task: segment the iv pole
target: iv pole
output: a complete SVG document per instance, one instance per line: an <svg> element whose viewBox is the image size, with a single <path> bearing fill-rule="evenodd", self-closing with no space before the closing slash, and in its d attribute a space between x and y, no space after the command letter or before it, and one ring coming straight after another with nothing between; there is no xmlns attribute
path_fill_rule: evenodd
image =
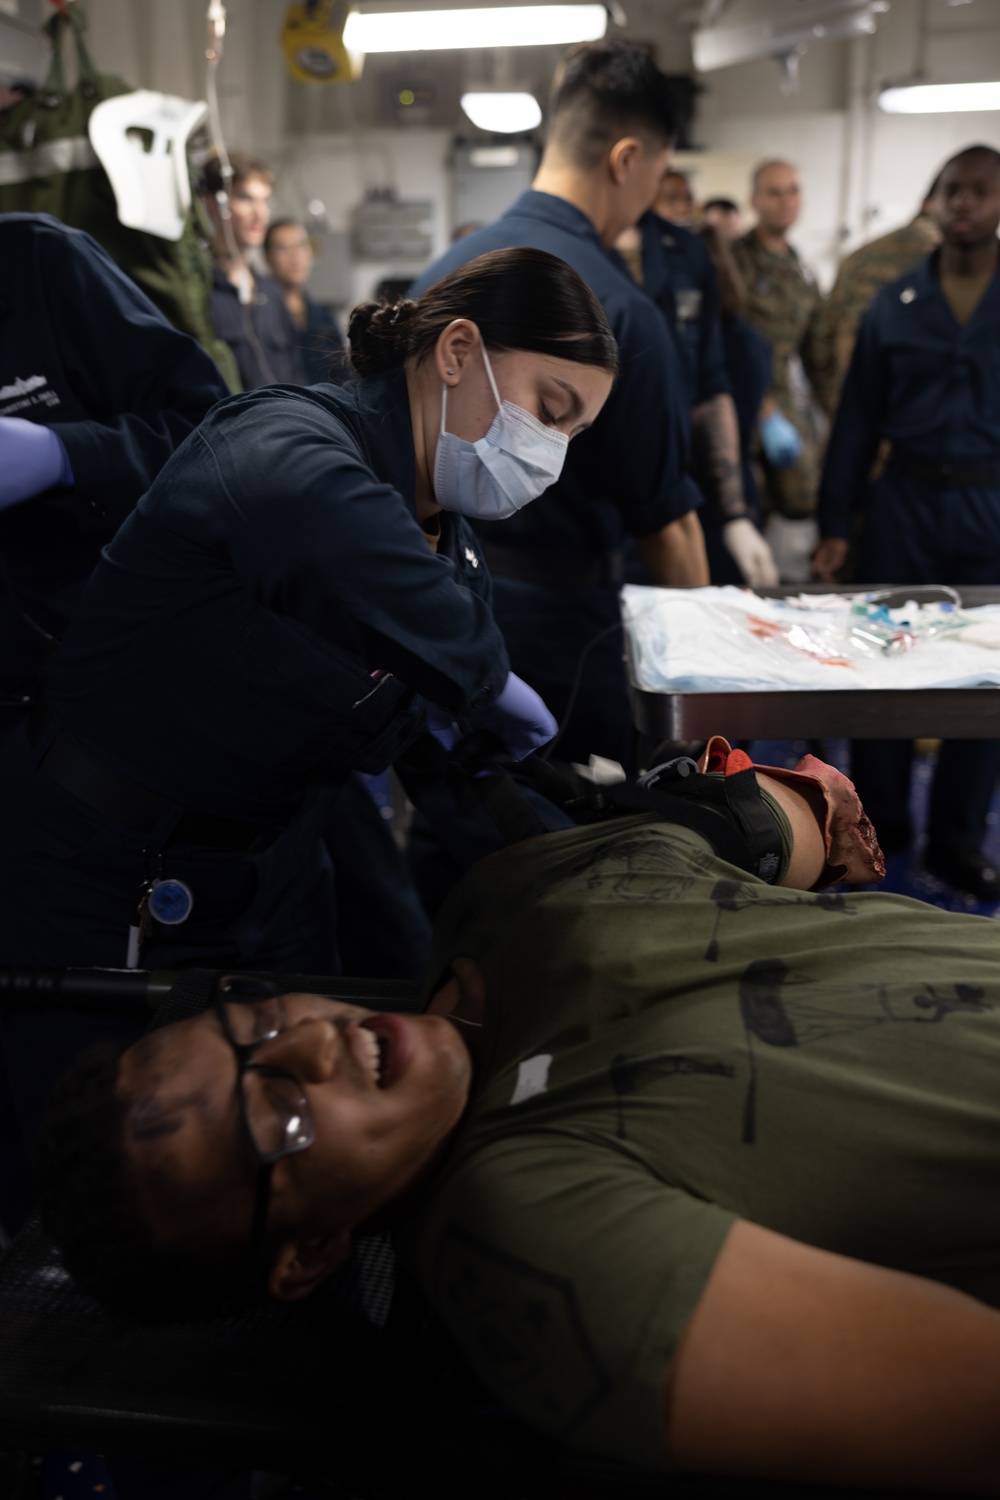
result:
<svg viewBox="0 0 1000 1500"><path fill-rule="evenodd" d="M248 306L252 300L253 293L252 278L248 267L244 265L233 232L230 198L233 171L223 136L218 98L217 75L223 52L226 27L226 10L222 0L209 0L207 11L206 80L206 94L213 148L218 158L223 184L214 196L218 207L224 240L232 265L238 268L237 292L242 306Z"/></svg>

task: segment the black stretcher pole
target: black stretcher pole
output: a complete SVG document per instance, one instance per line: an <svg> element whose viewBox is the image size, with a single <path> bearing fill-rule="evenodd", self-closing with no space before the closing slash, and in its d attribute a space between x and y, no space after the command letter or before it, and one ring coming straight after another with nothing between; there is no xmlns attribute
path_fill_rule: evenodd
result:
<svg viewBox="0 0 1000 1500"><path fill-rule="evenodd" d="M132 1015L155 1012L180 976L180 971L151 971L90 968L44 969L0 968L0 1009L62 1009Z"/></svg>
<svg viewBox="0 0 1000 1500"><path fill-rule="evenodd" d="M48 969L0 968L0 1010L57 1009L137 1016L155 1014L178 982L192 971L84 968ZM411 980L285 975L259 970L260 975L301 989L303 983L316 993L378 1010L396 1010L413 1013L420 1011L421 984Z"/></svg>

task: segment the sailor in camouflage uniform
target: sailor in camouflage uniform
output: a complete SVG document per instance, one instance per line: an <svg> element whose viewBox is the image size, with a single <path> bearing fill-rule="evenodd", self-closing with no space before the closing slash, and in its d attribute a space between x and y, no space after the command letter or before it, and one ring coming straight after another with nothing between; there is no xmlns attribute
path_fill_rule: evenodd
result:
<svg viewBox="0 0 1000 1500"><path fill-rule="evenodd" d="M933 203L940 178L939 172L927 193L916 216L907 224L861 246L842 263L835 284L819 315L816 339L818 366L815 377L816 391L824 408L831 420L835 416L840 394L863 317L878 291L910 270L937 248L941 235L933 215Z"/></svg>
<svg viewBox="0 0 1000 1500"><path fill-rule="evenodd" d="M825 424L811 387L817 372L815 336L822 297L811 272L785 237L799 215L801 196L796 170L786 162L770 161L755 171L751 202L759 219L752 230L732 243L732 251L748 291L747 320L770 342L773 355L773 377L761 425L765 508L797 521L814 516ZM782 421L772 421L769 406Z"/></svg>

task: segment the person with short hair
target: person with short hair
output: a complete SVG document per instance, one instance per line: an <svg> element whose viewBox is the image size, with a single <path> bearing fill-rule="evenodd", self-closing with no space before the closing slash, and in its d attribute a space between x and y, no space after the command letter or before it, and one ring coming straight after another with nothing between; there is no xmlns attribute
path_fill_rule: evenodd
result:
<svg viewBox="0 0 1000 1500"><path fill-rule="evenodd" d="M817 579L833 582L845 564L856 525L861 523L856 573L863 584L996 585L1000 568L1000 154L992 146L974 145L952 157L942 170L934 211L943 242L929 257L878 293L865 316L843 388L823 472L819 514L822 537L814 562ZM930 795L925 859L929 869L953 886L985 902L1000 900L1000 871L985 848L992 799L1000 773L1000 739L943 740ZM852 744L853 774L884 830L888 853L905 851L913 837L909 800L914 743L908 740L864 740ZM888 461L871 477L882 443L891 445Z"/></svg>
<svg viewBox="0 0 1000 1500"><path fill-rule="evenodd" d="M702 207L702 220L704 225L714 227L727 240L736 239L742 232L742 214L738 204L732 199L725 197L714 197L706 200Z"/></svg>
<svg viewBox="0 0 1000 1500"><path fill-rule="evenodd" d="M307 286L314 262L313 246L305 226L294 218L279 218L269 224L263 240L264 254L273 277L281 289L285 305L296 331L307 382L311 384L325 380L343 383L349 376L342 333L331 309L310 297Z"/></svg>
<svg viewBox="0 0 1000 1500"><path fill-rule="evenodd" d="M688 176L682 171L672 168L663 175L657 196L650 210L663 219L690 229L695 225L695 199Z"/></svg>
<svg viewBox="0 0 1000 1500"><path fill-rule="evenodd" d="M926 193L914 218L908 223L861 246L845 259L840 268L834 285L821 308L816 336L817 352L816 391L829 417L834 418L862 319L877 291L915 266L934 250L942 238L934 214L934 204L942 175L939 171Z"/></svg>
<svg viewBox="0 0 1000 1500"><path fill-rule="evenodd" d="M665 325L631 279L612 245L623 229L637 221L657 192L677 128L671 86L642 46L611 39L583 45L567 55L554 80L546 146L534 183L495 222L455 243L415 281L416 292L485 250L512 245L535 245L563 258L582 275L604 306L622 352L622 374L600 420L569 455L565 472L537 506L503 527L480 530L495 582L495 608L516 668L540 692L561 722L560 755L584 761L594 752L628 766L634 759L635 739L622 659L618 598L625 540L632 536L651 580L672 587L709 582L696 487L686 474L690 425L677 358Z"/></svg>
<svg viewBox="0 0 1000 1500"><path fill-rule="evenodd" d="M40 1157L43 1220L81 1288L135 1317L193 1316L259 1293L298 1301L349 1260L353 1237L389 1223L399 1256L492 1395L528 1423L579 1449L649 1469L886 1489L995 1494L1000 1466L1000 1213L996 1083L1000 1060L1000 965L994 924L896 896L816 890L827 879L861 874L864 817L848 785L810 758L798 775L757 769L762 798L783 827L776 885L715 854L710 836L649 815L629 816L528 840L474 867L440 913L423 1014L399 1015L223 979L209 1011L83 1061L54 1095ZM837 853L822 832L831 810L845 842Z"/></svg>
<svg viewBox="0 0 1000 1500"><path fill-rule="evenodd" d="M760 163L753 173L751 203L758 219L752 229L732 243L733 254L747 290L747 319L770 343L772 350L772 381L759 423L765 509L769 516L766 532L786 581L808 581L816 535L815 511L825 421L810 384L818 372L816 334L821 295L812 272L787 238L801 211L801 189L797 170L790 162L775 159Z"/></svg>
<svg viewBox="0 0 1000 1500"><path fill-rule="evenodd" d="M227 179L221 159L213 156L205 166L202 200L213 228L212 249L213 256L212 313L215 330L233 351L244 391L275 383L308 383L296 332L276 281L252 266L253 254L262 247L270 218L274 173L264 162L249 153L235 150L228 158L232 175Z"/></svg>

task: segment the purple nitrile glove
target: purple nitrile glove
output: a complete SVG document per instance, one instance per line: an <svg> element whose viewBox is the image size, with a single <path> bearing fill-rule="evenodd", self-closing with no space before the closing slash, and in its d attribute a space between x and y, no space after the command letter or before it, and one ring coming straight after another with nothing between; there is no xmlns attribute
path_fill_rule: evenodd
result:
<svg viewBox="0 0 1000 1500"><path fill-rule="evenodd" d="M539 695L526 683L513 673L509 673L501 693L494 701L476 713L476 723L502 740L513 758L520 760L549 741L557 732L558 724Z"/></svg>
<svg viewBox="0 0 1000 1500"><path fill-rule="evenodd" d="M431 702L426 702L427 730L442 746L449 753L454 750L462 736L458 725L448 712Z"/></svg>
<svg viewBox="0 0 1000 1500"><path fill-rule="evenodd" d="M779 412L774 412L760 421L759 428L763 449L770 463L776 467L784 467L793 464L802 453L802 439L793 424Z"/></svg>
<svg viewBox="0 0 1000 1500"><path fill-rule="evenodd" d="M17 417L0 417L0 510L27 500L57 485L73 485L74 479L69 459L62 441L51 428Z"/></svg>

